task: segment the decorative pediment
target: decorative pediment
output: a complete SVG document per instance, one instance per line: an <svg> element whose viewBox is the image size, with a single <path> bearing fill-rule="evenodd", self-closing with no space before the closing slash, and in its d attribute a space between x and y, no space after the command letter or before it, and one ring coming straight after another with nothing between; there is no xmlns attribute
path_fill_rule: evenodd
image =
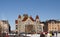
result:
<svg viewBox="0 0 60 37"><path fill-rule="evenodd" d="M29 18L23 23L28 24L34 24L34 21L33 21Z"/></svg>
<svg viewBox="0 0 60 37"><path fill-rule="evenodd" d="M25 16L22 21L25 21L29 18Z"/></svg>

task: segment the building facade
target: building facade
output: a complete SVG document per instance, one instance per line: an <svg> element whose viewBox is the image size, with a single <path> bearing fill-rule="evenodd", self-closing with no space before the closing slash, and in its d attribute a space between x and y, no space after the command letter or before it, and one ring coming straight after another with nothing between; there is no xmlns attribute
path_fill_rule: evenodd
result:
<svg viewBox="0 0 60 37"><path fill-rule="evenodd" d="M56 20L49 20L45 22L46 24L45 23L45 28L49 29L45 31L49 31L48 32L52 31L57 32L55 31L60 32L60 21Z"/></svg>
<svg viewBox="0 0 60 37"><path fill-rule="evenodd" d="M2 28L1 30L3 31L0 33L9 33L10 31L10 25L8 21L6 20L0 20L0 24Z"/></svg>
<svg viewBox="0 0 60 37"><path fill-rule="evenodd" d="M19 15L17 20L15 20L16 28L16 33L24 33L22 32L27 33L38 33L43 32L43 28L44 24L40 22L38 15L36 16L35 20L30 16L29 16L26 14L22 15L24 16Z"/></svg>

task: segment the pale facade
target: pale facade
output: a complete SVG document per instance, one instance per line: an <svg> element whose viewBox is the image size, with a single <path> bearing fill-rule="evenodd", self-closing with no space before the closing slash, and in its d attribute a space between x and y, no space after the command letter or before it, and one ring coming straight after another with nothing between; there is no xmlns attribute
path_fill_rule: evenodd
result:
<svg viewBox="0 0 60 37"><path fill-rule="evenodd" d="M44 24L42 22L41 24L38 16L37 15L35 20L30 16L29 16L26 14L22 15L24 16L19 15L17 20L15 21L16 25L16 32L21 33L23 32L28 33L38 33L43 32L43 28Z"/></svg>
<svg viewBox="0 0 60 37"><path fill-rule="evenodd" d="M0 33L9 33L10 29L10 26L7 20L0 20L0 24L2 28L2 32Z"/></svg>
<svg viewBox="0 0 60 37"><path fill-rule="evenodd" d="M60 32L60 21L54 20L50 20L48 23L48 32L52 31L56 31Z"/></svg>

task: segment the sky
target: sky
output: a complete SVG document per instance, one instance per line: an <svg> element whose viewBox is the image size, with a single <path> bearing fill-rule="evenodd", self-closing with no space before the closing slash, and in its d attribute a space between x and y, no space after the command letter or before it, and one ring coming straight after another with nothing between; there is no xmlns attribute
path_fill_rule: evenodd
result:
<svg viewBox="0 0 60 37"><path fill-rule="evenodd" d="M51 19L53 19L60 20L60 15L59 17L60 13L60 0L0 0L0 20L8 20L10 24L11 28L11 30L15 30L15 20L18 19L18 15L21 14L19 15L28 14L30 16L32 16L35 20L36 15L38 15L40 19L40 21L45 21Z"/></svg>

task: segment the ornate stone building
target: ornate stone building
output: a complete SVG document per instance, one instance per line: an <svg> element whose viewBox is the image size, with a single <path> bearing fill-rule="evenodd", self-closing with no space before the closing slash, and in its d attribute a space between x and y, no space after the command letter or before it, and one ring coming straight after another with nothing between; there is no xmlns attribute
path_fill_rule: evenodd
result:
<svg viewBox="0 0 60 37"><path fill-rule="evenodd" d="M24 16L19 15L17 20L15 20L16 28L16 32L19 33L24 33L22 32L27 33L38 33L43 32L43 28L44 24L40 22L38 14L35 19L35 20L30 16L29 16L26 14L22 15Z"/></svg>
<svg viewBox="0 0 60 37"><path fill-rule="evenodd" d="M10 31L10 25L8 21L6 20L0 20L0 24L2 28L2 32L0 33L7 33L5 32L9 33Z"/></svg>
<svg viewBox="0 0 60 37"><path fill-rule="evenodd" d="M45 22L45 26L44 31L48 31L48 32L52 31L56 32L54 31L60 32L60 21L56 20L48 20Z"/></svg>

